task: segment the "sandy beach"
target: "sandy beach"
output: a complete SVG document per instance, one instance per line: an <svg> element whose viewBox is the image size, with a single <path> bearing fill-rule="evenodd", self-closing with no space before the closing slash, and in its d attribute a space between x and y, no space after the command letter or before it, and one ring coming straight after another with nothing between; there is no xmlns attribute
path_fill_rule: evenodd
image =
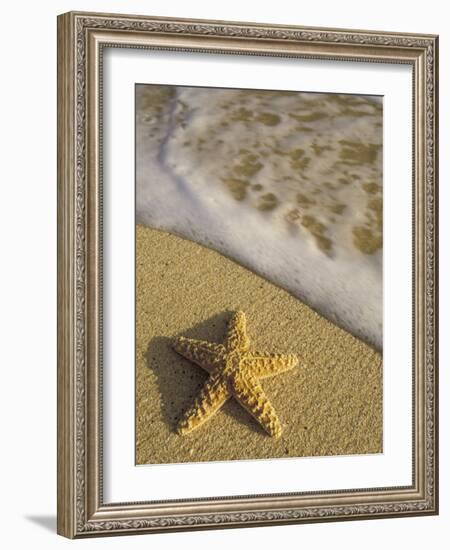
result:
<svg viewBox="0 0 450 550"><path fill-rule="evenodd" d="M161 231L138 225L136 229L136 464L196 462L219 460L382 453L382 357L377 351L321 316L287 292L220 254L201 245ZM174 432L178 421L208 377L201 368L178 355L171 347L171 339L179 335L216 342L222 342L231 313L239 308L247 314L251 349L279 353L297 353L300 364L293 370L271 379L263 380L262 384L283 425L283 435L275 440L268 436L250 415L232 400L198 430L183 437Z"/></svg>

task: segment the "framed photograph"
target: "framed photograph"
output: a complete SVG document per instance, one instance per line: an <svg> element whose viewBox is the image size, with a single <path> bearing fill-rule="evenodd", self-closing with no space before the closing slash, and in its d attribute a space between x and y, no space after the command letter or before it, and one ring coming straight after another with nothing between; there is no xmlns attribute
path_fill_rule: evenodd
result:
<svg viewBox="0 0 450 550"><path fill-rule="evenodd" d="M438 37L429 35L71 12L58 17L58 533L71 538L167 531L425 515L438 513L437 242L437 146Z"/></svg>

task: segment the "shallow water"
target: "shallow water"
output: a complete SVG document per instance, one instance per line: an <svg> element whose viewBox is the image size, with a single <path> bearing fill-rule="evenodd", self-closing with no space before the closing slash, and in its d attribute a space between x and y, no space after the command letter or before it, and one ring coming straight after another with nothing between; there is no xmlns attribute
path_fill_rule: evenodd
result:
<svg viewBox="0 0 450 550"><path fill-rule="evenodd" d="M246 266L294 294L322 314L376 347L382 349L382 105L381 98L349 95L140 85L137 89L136 130L136 222L175 233L215 249Z"/></svg>

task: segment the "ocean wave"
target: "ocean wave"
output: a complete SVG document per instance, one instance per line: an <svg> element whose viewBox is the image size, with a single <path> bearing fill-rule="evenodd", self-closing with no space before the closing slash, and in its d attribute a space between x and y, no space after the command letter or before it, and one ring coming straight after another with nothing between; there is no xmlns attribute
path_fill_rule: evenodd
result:
<svg viewBox="0 0 450 550"><path fill-rule="evenodd" d="M377 97L330 94L139 85L137 89L136 130L136 221L152 227L172 232L215 249L284 288L328 318L380 350L382 346L382 102Z"/></svg>

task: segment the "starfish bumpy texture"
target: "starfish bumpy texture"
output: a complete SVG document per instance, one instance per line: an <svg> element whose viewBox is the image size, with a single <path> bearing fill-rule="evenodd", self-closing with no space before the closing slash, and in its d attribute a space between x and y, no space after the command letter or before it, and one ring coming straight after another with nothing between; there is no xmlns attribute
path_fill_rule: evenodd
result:
<svg viewBox="0 0 450 550"><path fill-rule="evenodd" d="M178 426L178 433L183 435L192 431L200 426L218 411L230 397L234 397L260 424L270 436L279 437L282 432L282 426L271 403L266 396L259 380L273 376L289 370L298 364L297 355L288 354L274 354L249 351L250 342L246 332L246 315L240 311L235 313L229 324L226 340L222 345L183 337L176 338L173 347L178 353L203 368L210 375L193 404L186 412Z"/></svg>

